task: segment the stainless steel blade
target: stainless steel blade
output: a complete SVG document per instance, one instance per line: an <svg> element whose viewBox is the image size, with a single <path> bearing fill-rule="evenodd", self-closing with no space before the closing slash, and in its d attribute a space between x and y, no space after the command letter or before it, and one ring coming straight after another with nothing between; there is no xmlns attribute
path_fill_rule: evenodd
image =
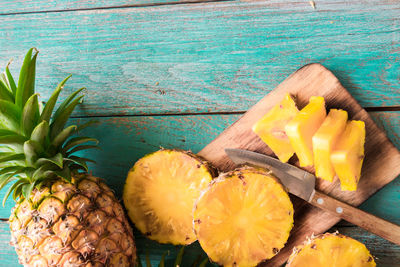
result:
<svg viewBox="0 0 400 267"><path fill-rule="evenodd" d="M312 174L289 164L282 162L272 157L255 152L250 151L241 149L234 149L228 148L224 150L231 160L236 164L243 164L247 163L266 168L270 169L280 180L284 186L288 188L289 192L307 201L311 200L314 194L315 190L315 176Z"/></svg>

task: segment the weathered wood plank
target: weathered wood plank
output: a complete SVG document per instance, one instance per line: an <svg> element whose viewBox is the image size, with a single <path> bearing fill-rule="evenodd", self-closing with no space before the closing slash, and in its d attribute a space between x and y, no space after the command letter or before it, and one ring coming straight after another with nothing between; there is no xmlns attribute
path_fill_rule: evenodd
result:
<svg viewBox="0 0 400 267"><path fill-rule="evenodd" d="M122 188L128 171L137 159L148 153L155 151L161 146L168 148L179 148L198 152L227 127L242 115L200 115L198 116L165 116L131 117L99 118L98 123L90 129L85 130L82 134L92 136L100 140L102 151L92 150L85 155L96 160L98 165L90 165L93 174L104 178L115 191L117 195L121 196ZM378 192L361 206L362 209L396 223L400 224L400 182L398 178ZM400 112L371 112L371 116L388 134L388 136L396 146L400 149L400 139L398 135L400 131ZM10 210L14 203L10 198L5 207L0 209L0 218L8 218ZM89 119L75 119L74 122L83 123ZM0 199L2 199L6 190L1 190Z"/></svg>
<svg viewBox="0 0 400 267"><path fill-rule="evenodd" d="M398 105L400 101L399 57L400 53L400 1L363 1L320 1L316 10L312 9L307 1L280 1L242 2L225 2L201 4L70 12L2 16L0 27L0 62L4 65L10 57L16 57L11 69L16 71L27 48L34 45L41 50L38 65L38 88L44 100L48 98L51 91L59 81L70 73L74 75L65 90L64 96L74 88L87 86L88 92L86 103L75 115L79 116L92 115L140 114L196 112L217 112L246 110L260 99L291 73L302 65L312 62L320 62L333 71L346 87L363 106L383 106Z"/></svg>
<svg viewBox="0 0 400 267"><path fill-rule="evenodd" d="M165 3L177 3L183 0L137 0L133 1L125 0L102 0L98 1L88 0L74 0L52 1L41 0L37 1L31 1L28 5L25 0L4 0L0 2L0 15L9 14L22 13L43 12L66 11L82 9L116 8L119 8L132 6L151 5Z"/></svg>

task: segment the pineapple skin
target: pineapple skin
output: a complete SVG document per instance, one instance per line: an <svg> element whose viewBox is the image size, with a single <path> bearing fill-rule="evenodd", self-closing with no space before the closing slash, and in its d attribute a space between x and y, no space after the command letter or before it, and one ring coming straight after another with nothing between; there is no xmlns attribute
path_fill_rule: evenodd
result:
<svg viewBox="0 0 400 267"><path fill-rule="evenodd" d="M75 266L95 267L106 266L135 266L136 260L136 250L132 230L121 205L111 190L101 179L88 174L78 174L72 177L71 184L60 179L42 186L40 190L34 189L31 194L29 199L21 199L13 209L9 220L11 232L11 244L15 246L20 263L25 266Z"/></svg>
<svg viewBox="0 0 400 267"><path fill-rule="evenodd" d="M337 233L328 233L312 236L301 245L295 247L287 262L286 267L306 267L310 266L317 267L324 267L328 266L333 267L351 267L355 266L362 267L375 267L376 265L374 258L364 244L356 240L336 232Z"/></svg>

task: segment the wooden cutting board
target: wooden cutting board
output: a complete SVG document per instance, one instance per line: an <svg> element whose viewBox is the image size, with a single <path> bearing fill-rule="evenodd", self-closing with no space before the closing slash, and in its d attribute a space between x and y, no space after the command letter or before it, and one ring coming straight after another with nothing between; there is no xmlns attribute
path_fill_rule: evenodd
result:
<svg viewBox="0 0 400 267"><path fill-rule="evenodd" d="M230 161L224 151L225 148L241 148L266 154L273 155L272 151L251 130L253 124L257 121L275 105L280 102L287 91L295 96L299 108L304 107L311 96L324 96L328 108L340 108L349 112L349 119L364 120L366 128L365 158L358 190L354 192L341 192L338 179L331 183L317 179L317 188L329 195L355 206L359 205L378 190L400 175L400 153L383 132L373 121L369 115L357 102L330 71L320 64L309 64L296 71L271 92L251 108L239 119L203 149L198 153L223 171L234 169L234 163ZM285 262L291 253L294 246L304 242L307 236L325 232L338 222L339 218L312 206L295 196L291 196L295 210L294 228L284 249L272 259L262 264L262 266L280 266ZM293 158L290 163L298 165L297 159ZM313 172L313 168L307 170Z"/></svg>

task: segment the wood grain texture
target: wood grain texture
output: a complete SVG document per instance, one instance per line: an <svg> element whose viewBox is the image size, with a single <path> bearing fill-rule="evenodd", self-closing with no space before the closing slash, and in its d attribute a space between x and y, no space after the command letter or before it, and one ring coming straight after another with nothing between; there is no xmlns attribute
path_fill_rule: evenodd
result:
<svg viewBox="0 0 400 267"><path fill-rule="evenodd" d="M74 116L100 116L194 112L225 112L246 110L254 104L300 66L312 62L320 62L332 70L344 85L363 106L391 106L399 104L400 72L400 33L398 19L400 15L400 1L320 1L316 10L312 9L308 1L281 1L232 2L102 10L3 16L0 26L0 63L4 66L10 57L16 58L11 67L16 74L26 50L35 45L39 50L37 87L44 101L59 81L72 72L73 76L66 87L64 96L76 88L86 86L88 90L85 107L77 111Z"/></svg>
<svg viewBox="0 0 400 267"><path fill-rule="evenodd" d="M340 108L348 111L350 119L364 120L366 128L365 156L361 178L356 192L341 191L338 179L331 183L317 179L317 188L323 192L351 205L358 206L376 191L396 178L400 173L400 152L389 140L386 136L373 121L368 114L342 86L335 76L323 66L318 64L311 64L303 67L295 72L270 93L250 109L236 122L227 129L212 142L198 153L222 170L229 170L235 167L224 152L224 148L242 148L268 154L272 154L271 150L252 132L251 128L264 114L281 100L287 92L296 96L296 101L300 108L304 107L311 95L319 95L324 97L328 108ZM311 206L300 199L293 197L295 212L295 223L287 244L275 257L265 263L265 266L278 266L284 263L291 252L292 247L302 242L306 236L324 232L337 223L340 219L325 211ZM307 171L314 171L311 167Z"/></svg>
<svg viewBox="0 0 400 267"><path fill-rule="evenodd" d="M31 1L28 5L25 0L4 0L0 2L0 15L25 13L42 12L53 12L58 11L62 12L74 10L89 9L117 8L122 8L131 6L150 5L166 3L178 3L183 0L136 0L132 1L126 0L102 0L98 1L90 0L71 0L55 1L39 0Z"/></svg>

